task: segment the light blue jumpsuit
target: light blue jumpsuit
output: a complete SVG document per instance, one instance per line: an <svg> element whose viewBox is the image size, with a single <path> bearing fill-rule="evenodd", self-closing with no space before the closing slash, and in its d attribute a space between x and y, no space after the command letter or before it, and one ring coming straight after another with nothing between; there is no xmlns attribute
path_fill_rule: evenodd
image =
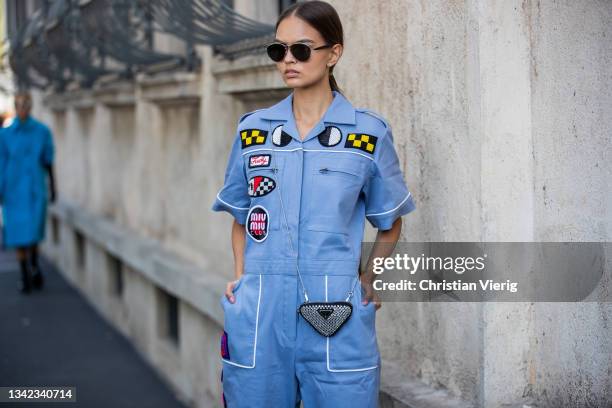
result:
<svg viewBox="0 0 612 408"><path fill-rule="evenodd" d="M372 301L363 307L361 286L358 281L352 301L354 313L333 337L323 337L296 312L305 299L297 276L295 254L310 301L344 301L358 271L365 219L380 230L389 230L397 218L414 210L415 205L404 180L395 149L391 129L385 120L371 111L354 108L342 94L333 90L334 98L320 122L301 141L292 111L293 93L273 106L245 114L240 120L227 166L224 185L217 195L212 210L230 212L246 230L246 240L244 273L234 289L235 303L229 303L224 294L220 300L224 313L224 329L221 342L223 400L228 408L294 408L302 398L305 408L377 408L380 377L380 358L375 330L375 306ZM280 205L284 208L293 245L289 239Z"/></svg>
<svg viewBox="0 0 612 408"><path fill-rule="evenodd" d="M3 211L3 246L8 247L17 247L33 245L44 239L47 202L46 173L45 166L53 163L54 149L51 132L47 126L28 115L24 123L16 117L9 127L0 129L0 199Z"/></svg>

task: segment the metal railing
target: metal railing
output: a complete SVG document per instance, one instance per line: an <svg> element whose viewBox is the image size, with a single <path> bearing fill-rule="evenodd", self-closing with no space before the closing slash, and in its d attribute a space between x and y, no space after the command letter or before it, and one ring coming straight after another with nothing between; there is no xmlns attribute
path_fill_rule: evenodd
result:
<svg viewBox="0 0 612 408"><path fill-rule="evenodd" d="M52 88L60 93L72 82L83 88L90 88L100 77L111 76L131 78L136 72L175 69L194 70L200 63L194 47L199 44L212 46L216 54L229 59L262 51L262 46L273 37L273 27L247 18L237 13L223 0L55 0L46 7L39 8L30 16L26 23L10 36L9 62L20 87ZM169 34L184 42L186 51L182 54L161 52L155 46L155 33Z"/></svg>

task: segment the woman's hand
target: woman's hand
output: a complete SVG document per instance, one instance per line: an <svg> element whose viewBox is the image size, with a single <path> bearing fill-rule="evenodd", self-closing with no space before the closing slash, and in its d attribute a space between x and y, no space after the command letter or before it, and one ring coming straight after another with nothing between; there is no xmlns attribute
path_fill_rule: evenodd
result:
<svg viewBox="0 0 612 408"><path fill-rule="evenodd" d="M370 301L374 302L376 311L381 308L382 303L377 293L373 289L372 283L369 281L364 279L361 284L366 294L362 297L362 305L367 306Z"/></svg>
<svg viewBox="0 0 612 408"><path fill-rule="evenodd" d="M379 296L373 289L373 283L375 275L373 271L373 259L378 258L385 258L391 255L400 236L402 227L402 218L398 217L393 223L391 229L387 230L378 230L375 242L369 256L365 269L361 275L360 281L365 293L362 299L362 304L367 305L370 301L374 301L376 310L382 306Z"/></svg>
<svg viewBox="0 0 612 408"><path fill-rule="evenodd" d="M227 283L226 288L225 295L229 302L231 303L235 303L235 298L233 295L233 289L240 279L236 279L231 281Z"/></svg>
<svg viewBox="0 0 612 408"><path fill-rule="evenodd" d="M227 283L225 294L226 297L231 304L235 303L235 298L233 294L233 289L243 275L244 273L244 260L243 256L245 249L245 236L246 234L244 225L238 223L235 217L232 224L231 238L232 240L232 248L234 256L234 275L239 277L235 280L231 281Z"/></svg>

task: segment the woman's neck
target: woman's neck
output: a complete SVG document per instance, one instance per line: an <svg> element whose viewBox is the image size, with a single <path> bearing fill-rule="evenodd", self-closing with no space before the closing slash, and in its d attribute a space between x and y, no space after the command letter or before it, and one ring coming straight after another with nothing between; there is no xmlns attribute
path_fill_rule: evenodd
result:
<svg viewBox="0 0 612 408"><path fill-rule="evenodd" d="M304 88L295 88L293 95L293 113L296 121L304 124L313 125L319 121L326 111L333 100L334 96L327 82L319 86Z"/></svg>

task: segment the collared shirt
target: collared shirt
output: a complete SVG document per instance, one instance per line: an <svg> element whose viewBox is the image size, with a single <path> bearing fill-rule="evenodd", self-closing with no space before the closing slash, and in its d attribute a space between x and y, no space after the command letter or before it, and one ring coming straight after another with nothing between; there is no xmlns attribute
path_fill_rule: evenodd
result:
<svg viewBox="0 0 612 408"><path fill-rule="evenodd" d="M359 261L365 218L376 228L388 231L397 218L414 210L415 205L404 179L393 143L392 131L386 120L375 113L365 109L357 109L340 93L333 90L334 98L323 117L304 138L300 139L292 109L293 93L271 107L247 113L240 118L225 173L224 185L218 193L212 207L213 211L226 211L232 214L240 224L244 224L247 234L245 253L246 268L262 270L257 263L297 257L309 263L328 266L331 261L350 260L352 266Z"/></svg>

